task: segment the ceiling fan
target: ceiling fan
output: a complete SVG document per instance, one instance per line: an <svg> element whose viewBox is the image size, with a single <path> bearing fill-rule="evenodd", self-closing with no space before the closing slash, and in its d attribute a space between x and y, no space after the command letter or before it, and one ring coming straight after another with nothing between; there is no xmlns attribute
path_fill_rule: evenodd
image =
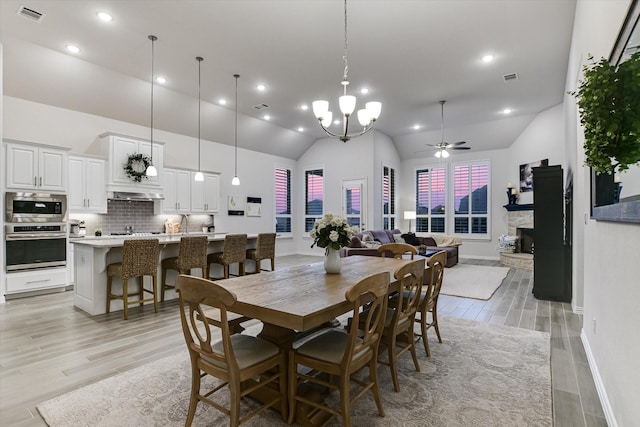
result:
<svg viewBox="0 0 640 427"><path fill-rule="evenodd" d="M462 141L451 143L446 142L444 139L444 108L445 100L439 101L441 108L441 141L436 144L425 144L436 150L434 155L438 158L446 158L450 156L448 150L469 150L471 147L461 147L460 145L466 144L466 141ZM417 152L423 152L427 150L425 150Z"/></svg>

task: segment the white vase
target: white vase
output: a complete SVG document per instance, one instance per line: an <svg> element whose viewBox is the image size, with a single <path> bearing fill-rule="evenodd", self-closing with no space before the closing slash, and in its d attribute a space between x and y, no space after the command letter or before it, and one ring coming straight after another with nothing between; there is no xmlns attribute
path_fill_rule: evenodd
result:
<svg viewBox="0 0 640 427"><path fill-rule="evenodd" d="M324 267L326 272L332 274L336 274L340 272L342 264L340 256L339 251L331 248L327 248L325 255L324 263Z"/></svg>

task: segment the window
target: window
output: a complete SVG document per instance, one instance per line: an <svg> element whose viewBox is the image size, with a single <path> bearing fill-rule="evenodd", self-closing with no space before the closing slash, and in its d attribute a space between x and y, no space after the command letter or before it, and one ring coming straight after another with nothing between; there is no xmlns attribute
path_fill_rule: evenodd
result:
<svg viewBox="0 0 640 427"><path fill-rule="evenodd" d="M305 170L305 232L311 231L316 220L322 219L323 211L323 186L324 182L323 175L323 169Z"/></svg>
<svg viewBox="0 0 640 427"><path fill-rule="evenodd" d="M395 169L383 166L382 198L383 206L383 229L391 230L395 228Z"/></svg>
<svg viewBox="0 0 640 427"><path fill-rule="evenodd" d="M277 233L290 233L292 230L291 223L292 219L291 206L291 170L289 169L276 167L275 172L275 224Z"/></svg>
<svg viewBox="0 0 640 427"><path fill-rule="evenodd" d="M489 202L488 204L489 184L489 164L486 162L472 163L455 165L453 171L454 228L455 234L467 234L471 235L488 234Z"/></svg>
<svg viewBox="0 0 640 427"><path fill-rule="evenodd" d="M421 169L416 171L416 232L446 233L446 215L446 167L436 167L429 169Z"/></svg>

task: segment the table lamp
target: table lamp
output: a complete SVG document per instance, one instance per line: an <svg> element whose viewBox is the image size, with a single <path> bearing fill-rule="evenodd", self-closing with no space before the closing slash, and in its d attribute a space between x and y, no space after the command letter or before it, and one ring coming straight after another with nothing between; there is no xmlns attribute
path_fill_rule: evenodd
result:
<svg viewBox="0 0 640 427"><path fill-rule="evenodd" d="M411 220L417 219L416 218L416 211L404 211L404 218L405 220L409 220L409 232L411 232Z"/></svg>

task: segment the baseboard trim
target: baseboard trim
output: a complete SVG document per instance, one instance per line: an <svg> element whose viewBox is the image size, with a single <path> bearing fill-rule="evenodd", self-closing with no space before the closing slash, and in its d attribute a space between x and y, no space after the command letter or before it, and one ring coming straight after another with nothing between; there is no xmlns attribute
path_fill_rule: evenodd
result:
<svg viewBox="0 0 640 427"><path fill-rule="evenodd" d="M590 347L589 342L584 329L582 329L580 335L587 358L596 388L605 416L607 423L609 427L618 427L618 425L605 388L594 357Z"/></svg>
<svg viewBox="0 0 640 427"><path fill-rule="evenodd" d="M572 305L572 312L575 314L582 315L584 312L584 307L578 306L576 306Z"/></svg>

